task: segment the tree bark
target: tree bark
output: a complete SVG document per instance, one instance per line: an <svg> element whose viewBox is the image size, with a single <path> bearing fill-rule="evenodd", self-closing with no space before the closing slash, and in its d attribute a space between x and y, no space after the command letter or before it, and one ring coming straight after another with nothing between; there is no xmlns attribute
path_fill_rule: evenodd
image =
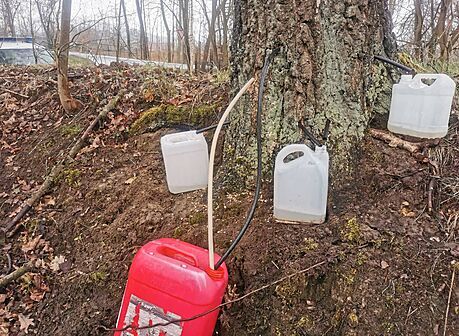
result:
<svg viewBox="0 0 459 336"><path fill-rule="evenodd" d="M19 7L20 3L18 2L14 2L10 0L2 0L2 10L4 17L3 21L4 21L6 28L8 28L9 32L9 33L12 37L16 37L15 21L15 17ZM7 34L8 36L8 32L7 30Z"/></svg>
<svg viewBox="0 0 459 336"><path fill-rule="evenodd" d="M135 0L138 18L139 20L140 39L141 59L148 59L148 43L146 34L145 29L144 21L142 12L143 12L140 0Z"/></svg>
<svg viewBox="0 0 459 336"><path fill-rule="evenodd" d="M443 62L447 60L447 50L448 38L449 34L447 25L446 24L448 12L450 8L452 0L441 0L440 5L440 10L435 32L436 41L438 41L440 48L440 58Z"/></svg>
<svg viewBox="0 0 459 336"><path fill-rule="evenodd" d="M422 0L414 0L414 13L415 17L414 26L414 42L413 40L415 50L414 54L417 59L422 62L423 60L423 51L422 40L424 23L424 19L422 11L423 3L422 5Z"/></svg>
<svg viewBox="0 0 459 336"><path fill-rule="evenodd" d="M235 19L231 52L232 86L235 91L254 74L258 81L265 57L269 50L279 49L271 65L265 89L262 136L263 140L263 169L266 177L270 177L276 152L286 144L304 142L305 138L298 127L299 121L308 126L319 139L328 120L332 122L328 144L331 155L331 171L335 187L341 187L353 174L356 155L370 120L381 100L389 100L390 89L384 66L372 63L373 55L385 54L391 58L395 48L391 35L391 21L387 6L387 0L377 1L360 0L326 1L306 0L301 2L290 0L235 0ZM256 148L255 133L256 93L254 89L251 96L245 96L231 116L231 123L225 139L225 161L229 167L225 175L228 183L251 182L256 166Z"/></svg>
<svg viewBox="0 0 459 336"><path fill-rule="evenodd" d="M131 44L130 31L129 24L127 16L125 4L124 0L120 0L120 5L122 8L124 19L126 31L126 40L128 51L128 57L131 57L132 55Z"/></svg>
<svg viewBox="0 0 459 336"><path fill-rule="evenodd" d="M59 46L57 58L58 80L58 92L61 103L65 111L69 113L79 110L82 106L81 102L73 98L70 93L68 77L68 60L70 44L70 28L71 8L72 0L63 0L62 3L61 28L59 42Z"/></svg>
<svg viewBox="0 0 459 336"><path fill-rule="evenodd" d="M173 62L172 61L172 55L171 36L171 32L168 24L167 19L165 12L164 5L164 0L160 0L160 5L161 13L164 25L166 30L167 40L167 58L169 63Z"/></svg>

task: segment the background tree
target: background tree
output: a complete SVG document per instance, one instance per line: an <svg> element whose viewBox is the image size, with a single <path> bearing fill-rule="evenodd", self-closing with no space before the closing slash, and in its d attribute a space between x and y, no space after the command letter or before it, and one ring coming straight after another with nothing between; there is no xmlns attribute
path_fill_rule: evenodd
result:
<svg viewBox="0 0 459 336"><path fill-rule="evenodd" d="M58 84L58 92L61 103L64 109L68 114L81 108L81 102L73 98L70 93L68 77L68 60L70 44L70 28L71 10L72 0L62 0L62 9L59 40L59 47L57 53Z"/></svg>
<svg viewBox="0 0 459 336"><path fill-rule="evenodd" d="M148 43L145 26L144 23L144 8L142 5L141 0L135 0L138 18L139 22L140 38L140 48L141 52L140 57L142 59L149 59Z"/></svg>
<svg viewBox="0 0 459 336"><path fill-rule="evenodd" d="M1 5L3 16L4 16L5 30L4 32L6 36L11 36L15 37L16 35L16 30L15 23L16 15L18 12L20 6L20 2L16 0L1 0Z"/></svg>
<svg viewBox="0 0 459 336"><path fill-rule="evenodd" d="M302 123L308 126L319 139L328 119L331 123L329 144L332 156L333 181L339 185L353 173L353 161L370 120L375 112L375 102L383 97L379 95L385 80L384 66L373 63L373 55L383 54L392 57L394 50L393 42L390 37L391 29L386 0L380 1L352 0L340 1L321 1L235 0L235 21L232 45L232 87L237 90L251 76L258 78L266 55L273 50L279 50L271 66L264 98L263 147L265 171L271 171L274 154L285 144L305 141L298 124ZM225 150L226 162L233 162L229 177L241 179L256 166L254 127L255 89L252 95L242 100L237 111L233 112L230 127L225 138Z"/></svg>

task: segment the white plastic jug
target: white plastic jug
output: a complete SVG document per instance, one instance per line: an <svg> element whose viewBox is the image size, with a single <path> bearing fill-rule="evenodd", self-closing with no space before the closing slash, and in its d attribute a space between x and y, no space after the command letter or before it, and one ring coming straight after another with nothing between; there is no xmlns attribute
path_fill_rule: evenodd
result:
<svg viewBox="0 0 459 336"><path fill-rule="evenodd" d="M275 162L274 179L274 216L276 220L283 222L299 222L322 223L325 221L327 203L329 156L325 146L316 147L315 151L304 144L294 144L284 147L278 154ZM286 160L289 155L298 152L304 154L288 162Z"/></svg>
<svg viewBox="0 0 459 336"><path fill-rule="evenodd" d="M412 79L411 75L402 75L400 82L393 86L391 105L388 123L388 128L391 132L423 138L435 138L444 137L447 133L450 113L456 85L452 79L444 74L417 74ZM422 79L435 81L429 85L423 83Z"/></svg>
<svg viewBox="0 0 459 336"><path fill-rule="evenodd" d="M170 134L161 137L161 146L166 172L167 185L170 192L174 194L184 192L205 188L207 187L208 169L209 159L207 143L202 133L198 134L194 130L185 132Z"/></svg>

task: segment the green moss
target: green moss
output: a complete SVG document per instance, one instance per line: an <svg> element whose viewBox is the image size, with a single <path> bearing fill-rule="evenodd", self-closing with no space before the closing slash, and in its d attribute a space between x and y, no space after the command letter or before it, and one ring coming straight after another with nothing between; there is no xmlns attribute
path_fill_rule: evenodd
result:
<svg viewBox="0 0 459 336"><path fill-rule="evenodd" d="M172 233L173 238L176 238L177 239L181 237L184 233L183 227L179 226L175 228L173 234Z"/></svg>
<svg viewBox="0 0 459 336"><path fill-rule="evenodd" d="M355 328L358 324L358 317L356 313L354 312L350 312L348 316L348 322L351 327Z"/></svg>
<svg viewBox="0 0 459 336"><path fill-rule="evenodd" d="M70 187L76 187L80 185L80 179L81 171L77 169L67 169L62 172L62 177L65 181Z"/></svg>
<svg viewBox="0 0 459 336"><path fill-rule="evenodd" d="M347 274L343 274L343 279L346 285L349 286L353 285L355 283L357 271L356 269L351 269Z"/></svg>
<svg viewBox="0 0 459 336"><path fill-rule="evenodd" d="M368 259L364 252L359 252L357 255L356 263L359 267L360 266L364 265L367 261Z"/></svg>
<svg viewBox="0 0 459 336"><path fill-rule="evenodd" d="M150 109L142 113L138 119L131 125L130 130L131 135L141 133L141 131L145 130L149 125L158 119L164 108L163 106L158 106L156 107L150 108Z"/></svg>
<svg viewBox="0 0 459 336"><path fill-rule="evenodd" d="M319 245L318 244L313 238L305 238L302 250L305 252L312 251L317 249Z"/></svg>
<svg viewBox="0 0 459 336"><path fill-rule="evenodd" d="M218 70L215 74L214 79L215 83L220 84L224 84L229 83L230 79L230 71L227 69L223 70Z"/></svg>
<svg viewBox="0 0 459 336"><path fill-rule="evenodd" d="M197 212L193 214L192 214L189 219L190 224L194 226L200 225L205 223L206 219L206 215L202 212Z"/></svg>
<svg viewBox="0 0 459 336"><path fill-rule="evenodd" d="M64 136L70 137L74 137L78 135L82 130L82 128L78 125L63 125L60 129L60 133Z"/></svg>
<svg viewBox="0 0 459 336"><path fill-rule="evenodd" d="M216 105L187 106L162 105L160 106L153 107L142 113L138 119L130 126L130 135L140 134L148 128L155 128L167 125L188 124L196 126L205 126L215 115Z"/></svg>
<svg viewBox="0 0 459 336"><path fill-rule="evenodd" d="M310 317L306 316L302 316L298 322L297 321L297 325L296 323L297 328L310 328L312 327L314 323L312 319Z"/></svg>
<svg viewBox="0 0 459 336"><path fill-rule="evenodd" d="M361 235L360 227L355 217L350 219L345 223L345 224L340 233L343 240L353 243L357 243L360 241Z"/></svg>
<svg viewBox="0 0 459 336"><path fill-rule="evenodd" d="M100 283L105 281L107 277L108 276L106 272L102 271L96 271L89 274L90 281L94 283Z"/></svg>

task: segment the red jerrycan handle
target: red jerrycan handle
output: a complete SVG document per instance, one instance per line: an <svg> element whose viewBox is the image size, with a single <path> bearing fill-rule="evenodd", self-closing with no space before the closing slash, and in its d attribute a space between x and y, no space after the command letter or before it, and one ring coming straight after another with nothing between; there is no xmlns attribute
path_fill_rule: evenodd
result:
<svg viewBox="0 0 459 336"><path fill-rule="evenodd" d="M197 267L198 263L195 257L194 256L179 250L173 248L168 246L162 246L157 249L160 254L178 261L184 262L190 265Z"/></svg>

